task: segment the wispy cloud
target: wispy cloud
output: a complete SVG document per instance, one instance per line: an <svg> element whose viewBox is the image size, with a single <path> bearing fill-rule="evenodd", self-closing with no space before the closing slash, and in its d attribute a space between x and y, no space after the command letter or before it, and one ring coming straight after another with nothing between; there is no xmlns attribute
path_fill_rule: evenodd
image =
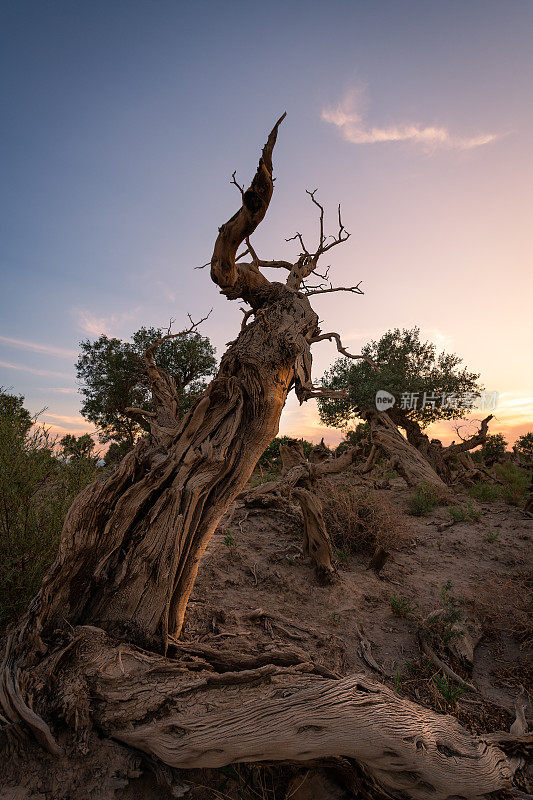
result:
<svg viewBox="0 0 533 800"><path fill-rule="evenodd" d="M95 426L91 423L87 422L84 418L79 415L75 416L69 415L63 415L51 413L47 411L42 414L42 416L47 419L57 420L59 422L70 425L75 425L80 428L86 428L94 430Z"/></svg>
<svg viewBox="0 0 533 800"><path fill-rule="evenodd" d="M41 376L60 377L58 378L69 379L73 376L66 373L36 368L22 365L14 364L10 362L0 361L0 367L13 370L21 371Z"/></svg>
<svg viewBox="0 0 533 800"><path fill-rule="evenodd" d="M125 322L132 319L138 314L139 307L119 314L114 314L107 316L100 316L86 309L76 308L71 310L76 319L81 330L86 333L93 336L108 335L113 335L119 332Z"/></svg>
<svg viewBox="0 0 533 800"><path fill-rule="evenodd" d="M499 138L499 134L485 133L469 136L461 136L454 133L447 127L439 125L425 125L417 123L406 123L392 124L382 127L367 125L363 115L363 108L365 103L364 88L349 91L337 106L323 109L321 116L323 120L339 128L346 140L355 144L367 144L401 142L408 142L420 146L427 151L433 151L440 148L467 150L489 144Z"/></svg>
<svg viewBox="0 0 533 800"><path fill-rule="evenodd" d="M33 352L60 357L69 358L75 358L77 354L75 350L49 345L27 341L5 336L0 336L0 343Z"/></svg>
<svg viewBox="0 0 533 800"><path fill-rule="evenodd" d="M39 391L42 391L48 393L54 393L68 395L73 395L77 394L76 388L70 387L39 387Z"/></svg>

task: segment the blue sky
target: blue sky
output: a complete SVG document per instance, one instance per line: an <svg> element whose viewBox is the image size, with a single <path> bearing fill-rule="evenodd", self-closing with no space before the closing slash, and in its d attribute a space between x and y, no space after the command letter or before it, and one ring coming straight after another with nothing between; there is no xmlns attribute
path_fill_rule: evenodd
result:
<svg viewBox="0 0 533 800"><path fill-rule="evenodd" d="M332 221L339 201L351 239L332 253L332 275L339 284L363 283L364 297L324 296L315 303L326 328L339 330L352 351L392 327L419 324L427 337L461 355L502 398L496 423L510 438L531 427L533 384L531 365L531 278L533 5L529 0L454 0L254 3L250 2L55 2L2 3L1 47L2 137L0 386L24 394L32 411L48 406L43 418L59 432L84 430L73 367L79 340L106 332L126 338L142 324L160 326L214 309L202 332L212 338L220 355L241 321L239 307L220 298L206 271L192 269L209 259L218 226L236 210L239 196L229 182L233 169L243 183L250 179L267 132L282 111L287 111L275 154L276 190L268 217L254 238L261 258L288 257L296 252L284 239L298 230L313 236L315 217L304 189L317 187ZM282 431L321 438L313 405L301 410L291 398L282 421ZM337 354L328 343L317 345L315 374L318 379Z"/></svg>

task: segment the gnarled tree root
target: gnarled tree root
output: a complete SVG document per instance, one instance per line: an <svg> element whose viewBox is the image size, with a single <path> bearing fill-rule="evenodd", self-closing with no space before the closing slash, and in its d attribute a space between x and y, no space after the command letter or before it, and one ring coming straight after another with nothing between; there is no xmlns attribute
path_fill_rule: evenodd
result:
<svg viewBox="0 0 533 800"><path fill-rule="evenodd" d="M269 698L236 704L234 708L197 717L190 714L171 714L162 719L127 730L113 730L114 738L154 756L174 768L220 767L230 763L263 761L305 761L333 756L352 758L363 764L384 788L414 799L431 798L438 800L455 797L475 798L510 785L511 774L507 760L502 751L471 736L453 717L435 714L395 695L391 690L360 675L334 681L318 681L300 691L278 689Z"/></svg>

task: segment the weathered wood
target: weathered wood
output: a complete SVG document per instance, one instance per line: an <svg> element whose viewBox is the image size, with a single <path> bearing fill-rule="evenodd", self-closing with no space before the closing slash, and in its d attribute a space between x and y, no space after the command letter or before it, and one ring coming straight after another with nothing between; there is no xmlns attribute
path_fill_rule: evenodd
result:
<svg viewBox="0 0 533 800"><path fill-rule="evenodd" d="M316 759L323 756L342 755L360 759L383 785L411 798L475 797L508 784L508 762L499 750L477 741L452 718L436 715L394 695L391 691L360 676L336 681L316 679L314 664L263 665L219 674L191 674L186 664L146 650L164 651L179 635L199 561L221 517L247 482L260 455L278 432L279 420L289 389L294 388L300 402L318 394L311 381L311 343L321 340L317 317L300 286L316 267L318 256L348 238L339 214L339 233L332 242L324 237L322 216L319 248L314 255L305 250L290 268L286 284L267 281L248 238L265 216L273 191L272 154L280 119L269 136L250 187L242 196L242 207L218 231L210 274L225 296L244 299L251 307L239 334L223 356L217 376L186 416L179 420L174 385L147 352L147 364L152 383L155 412L143 416L151 435L137 444L111 476L86 488L75 500L65 520L58 557L9 642L0 677L0 705L13 730L29 729L52 754L60 752L50 720L61 720L79 733L93 726L174 766L217 766L236 761ZM355 457L353 452L315 464L299 463L288 470L283 480L299 498L308 521L309 548L319 562L331 567L329 540L305 483L343 468ZM245 240L253 257L251 265L236 260L238 245ZM256 686L266 679L279 682L270 697ZM383 423L375 426L378 439L394 441ZM420 464L410 474L423 475Z"/></svg>

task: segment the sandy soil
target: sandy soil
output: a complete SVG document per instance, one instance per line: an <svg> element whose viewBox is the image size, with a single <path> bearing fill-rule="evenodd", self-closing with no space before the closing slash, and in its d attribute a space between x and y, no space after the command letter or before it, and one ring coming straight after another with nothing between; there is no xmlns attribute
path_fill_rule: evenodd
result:
<svg viewBox="0 0 533 800"><path fill-rule="evenodd" d="M531 664L531 631L528 620L528 579L531 575L532 523L524 518L519 509L499 503L479 504L480 521L458 523L445 527L451 516L444 506L419 519L406 514L410 492L399 478L387 489L376 489L376 495L397 511L398 541L379 576L367 568L372 553L367 549L356 550L337 562L337 574L332 584L320 585L308 560L302 556L299 515L290 510L259 511L237 506L221 523L203 559L188 610L183 640L213 646L223 651L261 654L290 652L339 676L362 671L393 686L397 691L439 711L453 713L472 731L508 730L514 716L514 703L521 686L533 686ZM101 742L93 735L88 755L75 755L61 766L35 748L21 750L21 757L4 764L8 779L0 783L0 800L86 800L163 798L185 796L196 800L214 798L282 800L288 792L292 800L330 800L348 796L320 770L302 772L284 768L229 767L226 771L184 773L182 790L175 784L173 793L161 788L161 777L146 771L146 762L119 745ZM479 691L462 693L456 703L447 702L435 684L434 676L440 672L421 653L418 631L422 619L443 605L443 586L475 644L473 666L448 653L448 664ZM391 596L406 602L403 617L394 612ZM371 649L363 657L362 638ZM470 501L458 495L457 503Z"/></svg>

